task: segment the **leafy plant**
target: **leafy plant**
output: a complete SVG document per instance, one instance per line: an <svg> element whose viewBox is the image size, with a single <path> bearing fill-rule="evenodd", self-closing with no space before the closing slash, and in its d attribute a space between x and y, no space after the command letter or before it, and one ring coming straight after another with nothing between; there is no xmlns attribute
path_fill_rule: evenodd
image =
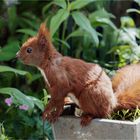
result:
<svg viewBox="0 0 140 140"><path fill-rule="evenodd" d="M3 124L4 123L0 123L0 139L3 140L9 140L11 138L8 138L5 134L5 130Z"/></svg>
<svg viewBox="0 0 140 140"><path fill-rule="evenodd" d="M138 118L140 117L140 110L137 106L137 108L133 110L124 110L116 112L117 113L111 113L113 114L108 117L109 119L118 120L125 120L134 121Z"/></svg>
<svg viewBox="0 0 140 140"><path fill-rule="evenodd" d="M7 112L7 113L11 110L13 110L13 105L14 103L15 107L19 107L19 110L27 110L31 116L32 113L33 114L36 105L41 111L41 113L44 109L44 103L47 104L47 99L44 99L44 102L34 97L30 96L28 96L24 94L20 91L18 89L9 87L4 87L6 88L0 88L0 94L7 95L11 96L10 97L5 99L5 103L10 107ZM45 123L45 128L43 128L43 124L41 124L41 120L39 116L36 118L38 122L32 124L30 118L30 122L28 122L29 120L27 116L25 120L24 118L26 117L20 113L19 116L21 116L25 125L30 124L29 126L33 128L35 125L36 124L38 125L38 129L34 134L35 136L37 132L38 134L38 138L40 134L38 133L43 133L43 129L47 130L46 131L43 136L43 134L39 137L46 137L46 136L51 139L53 139L50 137L52 137L50 125L46 122ZM0 66L0 72L13 72L17 74L26 76L27 74L31 79L31 77L30 73L25 71L19 70L6 66ZM3 134L0 136L6 140L9 139ZM44 93L46 97L48 96L46 91L44 89ZM49 135L48 133L49 131ZM34 137L33 135L32 137Z"/></svg>
<svg viewBox="0 0 140 140"><path fill-rule="evenodd" d="M41 109L43 112L44 108L42 101L41 101L38 99L34 97L28 96L26 96L21 92L17 89L13 88L6 87L8 88L0 88L0 93L5 94L7 94L11 96L13 101L13 103L17 104L18 105L20 104L27 105L29 109L33 109L35 105L40 109Z"/></svg>
<svg viewBox="0 0 140 140"><path fill-rule="evenodd" d="M84 13L80 11L83 8L89 4L95 1L96 0L90 0L84 1L78 0L70 2L68 1L62 0L58 2L58 0L54 0L54 1L49 3L49 4L44 7L42 13L45 14L48 9L54 4L60 7L61 8L57 10L56 14L51 17L50 22L50 30L52 37L54 36L56 32L62 24L63 22L64 26L62 33L62 37L63 37L61 42L65 47L65 44L67 44L65 39L66 33L66 28L68 20L72 17L74 19L70 19L75 21L75 25L77 25L86 32L90 34L89 35L92 39L95 46L98 46L99 42L98 36L96 31L91 25L89 20L85 15ZM72 29L75 30L75 28ZM57 38L56 42L58 40ZM75 11L76 10L78 11Z"/></svg>

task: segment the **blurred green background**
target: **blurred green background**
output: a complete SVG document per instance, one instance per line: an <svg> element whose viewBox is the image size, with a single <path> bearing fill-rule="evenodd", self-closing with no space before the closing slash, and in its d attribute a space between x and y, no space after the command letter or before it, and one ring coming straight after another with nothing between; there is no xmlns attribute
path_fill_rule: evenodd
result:
<svg viewBox="0 0 140 140"><path fill-rule="evenodd" d="M13 139L41 140L44 139L53 139L50 125L46 121L44 126L41 117L42 112L48 100L48 95L42 78L40 72L35 68L24 65L14 57L24 41L25 42L30 37L36 35L39 27L42 22L46 22L51 34L54 45L62 54L83 59L87 61L100 64L111 77L114 73L114 71L121 67L131 63L135 63L139 61L140 53L140 1L138 0L97 0L29 0L31 1L23 0L0 0L0 99L1 97L0 106L0 139L4 140ZM19 108L24 105L28 108Z"/></svg>

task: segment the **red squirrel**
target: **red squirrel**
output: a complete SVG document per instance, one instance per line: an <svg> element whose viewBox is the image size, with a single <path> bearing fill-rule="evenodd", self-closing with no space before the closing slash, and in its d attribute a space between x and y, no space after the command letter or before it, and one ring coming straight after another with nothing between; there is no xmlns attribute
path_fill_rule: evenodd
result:
<svg viewBox="0 0 140 140"><path fill-rule="evenodd" d="M129 97L134 97L129 101L134 103L133 106L130 102L128 106L127 104L130 98L126 98L132 93L126 93L122 94L122 86L127 87L127 85L120 85L121 81L121 77L119 80L115 76L112 82L110 79L104 71L98 64L88 63L82 60L69 57L61 55L54 47L51 41L51 37L49 31L43 22L40 27L37 35L28 39L22 46L17 54L17 57L22 60L23 64L32 65L38 68L41 72L43 76L48 90L51 95L51 98L43 113L43 120L47 119L50 122L55 122L63 111L64 101L65 97L69 95L75 102L80 108L83 112L81 118L81 126L85 126L89 124L93 118L103 118L108 116L114 109L130 108L135 106L139 103L137 101L140 97L134 95ZM114 94L112 86L113 81L114 90L116 93Z"/></svg>

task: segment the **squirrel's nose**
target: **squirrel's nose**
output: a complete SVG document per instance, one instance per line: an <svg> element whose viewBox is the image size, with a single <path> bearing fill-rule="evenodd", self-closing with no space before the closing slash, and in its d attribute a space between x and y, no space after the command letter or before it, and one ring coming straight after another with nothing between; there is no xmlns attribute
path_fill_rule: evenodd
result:
<svg viewBox="0 0 140 140"><path fill-rule="evenodd" d="M19 50L16 54L16 58L19 58L20 56Z"/></svg>

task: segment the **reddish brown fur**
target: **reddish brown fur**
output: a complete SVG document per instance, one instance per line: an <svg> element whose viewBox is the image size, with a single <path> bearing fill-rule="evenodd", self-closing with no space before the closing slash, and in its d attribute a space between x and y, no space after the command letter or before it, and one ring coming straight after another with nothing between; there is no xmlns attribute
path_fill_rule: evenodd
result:
<svg viewBox="0 0 140 140"><path fill-rule="evenodd" d="M24 63L29 65L33 65L43 70L50 84L46 83L51 95L51 99L45 110L43 114L43 119L47 119L48 121L52 122L56 121L59 116L63 111L64 99L69 93L73 93L80 103L80 107L84 112L81 118L81 124L86 125L94 118L98 117L99 118L105 117L110 114L113 109L116 105L116 99L113 93L112 86L111 82L109 78L99 65L85 62L81 60L63 56L58 52L56 50L53 46L51 42L48 30L45 27L45 23L40 26L39 32L37 36L30 39L25 42L17 55ZM32 53L28 54L26 51L30 46L32 49Z"/></svg>
<svg viewBox="0 0 140 140"><path fill-rule="evenodd" d="M94 118L100 118L105 117L109 114L114 110L127 109L131 109L136 108L136 106L140 107L140 86L139 88L140 80L140 64L136 64L125 67L119 70L112 80L112 84L109 78L102 69L99 65L95 64L87 63L81 60L63 56L54 48L50 38L50 35L48 31L45 27L45 24L41 24L38 35L34 37L27 40L23 45L17 55L24 63L29 65L33 65L44 71L45 74L49 82L46 81L47 88L48 88L51 95L51 99L45 110L43 114L43 119L47 119L48 121L52 122L56 121L59 116L63 111L64 99L69 93L73 93L78 100L80 107L83 111L83 114L81 118L81 124L86 125ZM32 48L32 53L27 53L27 48ZM112 87L113 83L113 87L115 94L113 92Z"/></svg>
<svg viewBox="0 0 140 140"><path fill-rule="evenodd" d="M118 101L118 104L115 110L126 109L133 109L137 107L139 107L140 109L140 64L131 64L133 65L129 65L119 70L115 76L114 76L112 80L113 88L117 97Z"/></svg>

